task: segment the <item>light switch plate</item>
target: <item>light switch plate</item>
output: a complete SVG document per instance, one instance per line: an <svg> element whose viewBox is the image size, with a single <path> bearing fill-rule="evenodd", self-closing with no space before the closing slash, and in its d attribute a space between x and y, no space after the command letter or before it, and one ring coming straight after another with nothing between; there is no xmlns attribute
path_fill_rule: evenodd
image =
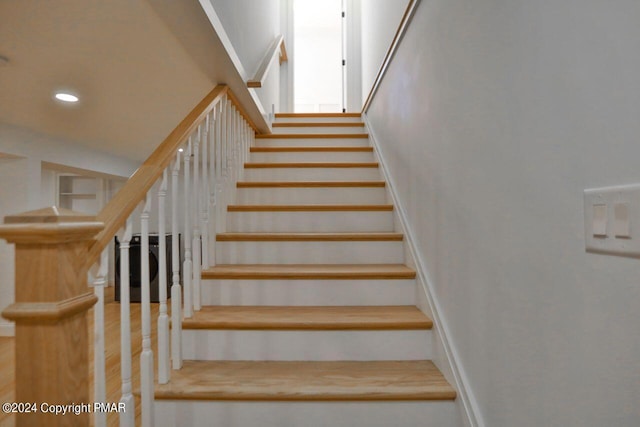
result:
<svg viewBox="0 0 640 427"><path fill-rule="evenodd" d="M624 256L640 257L640 184L619 186L584 190L585 244L587 252L612 254Z"/></svg>

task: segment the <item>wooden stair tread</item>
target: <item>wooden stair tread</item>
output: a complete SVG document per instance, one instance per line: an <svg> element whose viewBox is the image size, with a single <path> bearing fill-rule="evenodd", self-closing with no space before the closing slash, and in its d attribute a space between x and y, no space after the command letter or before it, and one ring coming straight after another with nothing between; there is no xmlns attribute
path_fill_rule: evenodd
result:
<svg viewBox="0 0 640 427"><path fill-rule="evenodd" d="M432 321L415 306L204 306L201 310L194 313L193 317L183 320L183 329L222 329L245 330L388 330L431 329Z"/></svg>
<svg viewBox="0 0 640 427"><path fill-rule="evenodd" d="M244 169L280 168L378 168L378 162L248 162L244 164Z"/></svg>
<svg viewBox="0 0 640 427"><path fill-rule="evenodd" d="M250 147L250 152L325 152L373 152L373 147L347 146L285 146L283 147Z"/></svg>
<svg viewBox="0 0 640 427"><path fill-rule="evenodd" d="M272 124L272 127L328 127L364 127L364 122L277 122Z"/></svg>
<svg viewBox="0 0 640 427"><path fill-rule="evenodd" d="M277 118L337 118L341 117L346 118L352 118L361 117L361 113L276 113L275 116Z"/></svg>
<svg viewBox="0 0 640 427"><path fill-rule="evenodd" d="M216 241L403 241L403 233L386 232L374 233L243 233L240 232L236 233L219 233L216 237Z"/></svg>
<svg viewBox="0 0 640 427"><path fill-rule="evenodd" d="M270 211L285 212L304 212L345 211L393 211L393 205L380 204L382 205L228 205L227 209L230 212L266 212Z"/></svg>
<svg viewBox="0 0 640 427"><path fill-rule="evenodd" d="M271 264L228 264L224 265L217 265L202 272L202 279L372 279L413 279L417 275L414 270L402 264L281 264L277 265Z"/></svg>
<svg viewBox="0 0 640 427"><path fill-rule="evenodd" d="M277 361L185 361L182 370L172 371L171 381L167 384L156 386L155 399L184 400L306 401L358 401L411 400L452 400L456 398L456 393L433 363L427 360L413 361L344 361L328 362L306 361L283 362Z"/></svg>
<svg viewBox="0 0 640 427"><path fill-rule="evenodd" d="M337 181L333 182L329 181L298 181L288 182L284 181L280 182L265 182L267 181L251 182L246 181L244 182L237 182L237 188L269 188L273 187L296 188L320 188L325 187L334 188L349 187L347 188L356 187L385 187L386 183L383 181Z"/></svg>
<svg viewBox="0 0 640 427"><path fill-rule="evenodd" d="M354 133L340 134L336 133L326 134L275 134L259 134L255 135L255 139L363 139L368 138L369 135L365 133Z"/></svg>

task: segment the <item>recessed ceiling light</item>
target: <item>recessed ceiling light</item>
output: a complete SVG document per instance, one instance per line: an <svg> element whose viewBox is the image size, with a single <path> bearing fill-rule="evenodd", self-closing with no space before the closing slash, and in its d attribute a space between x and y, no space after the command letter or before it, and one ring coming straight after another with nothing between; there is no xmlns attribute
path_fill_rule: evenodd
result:
<svg viewBox="0 0 640 427"><path fill-rule="evenodd" d="M60 101L70 103L74 103L79 101L79 98L75 95L65 92L59 92L55 93L55 98Z"/></svg>
<svg viewBox="0 0 640 427"><path fill-rule="evenodd" d="M185 150L183 148L178 148L180 149L177 151L182 152Z"/></svg>

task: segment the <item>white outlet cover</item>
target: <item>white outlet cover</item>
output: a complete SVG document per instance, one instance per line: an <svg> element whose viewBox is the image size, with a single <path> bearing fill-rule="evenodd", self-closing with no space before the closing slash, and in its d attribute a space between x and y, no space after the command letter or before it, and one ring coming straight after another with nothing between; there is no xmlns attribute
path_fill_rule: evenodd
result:
<svg viewBox="0 0 640 427"><path fill-rule="evenodd" d="M590 189L584 190L584 206L585 248L589 252L635 257L640 257L640 184ZM601 208L594 208L599 205L607 206L606 221L606 227L595 218L595 212L602 212ZM621 205L626 206L626 221L624 209ZM604 227L605 233L601 234Z"/></svg>

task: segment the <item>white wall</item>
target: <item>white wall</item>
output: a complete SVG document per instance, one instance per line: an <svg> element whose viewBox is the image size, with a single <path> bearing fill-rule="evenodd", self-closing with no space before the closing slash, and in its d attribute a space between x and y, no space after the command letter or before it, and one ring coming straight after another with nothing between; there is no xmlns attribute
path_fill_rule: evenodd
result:
<svg viewBox="0 0 640 427"><path fill-rule="evenodd" d="M363 105L367 98L387 52L396 32L409 1L410 0L362 0L360 5L361 11L361 30L362 34L361 41L362 49L361 58L362 78L361 83L362 87L361 92L362 99L360 105Z"/></svg>
<svg viewBox="0 0 640 427"><path fill-rule="evenodd" d="M248 79L253 78L267 49L271 46L275 38L283 32L280 23L281 13L280 0L210 0L237 55L246 73ZM279 111L280 82L277 63L272 65L269 78L269 86L276 84L276 88L266 87L255 90L267 114L271 111L271 105L275 104Z"/></svg>
<svg viewBox="0 0 640 427"><path fill-rule="evenodd" d="M50 162L111 175L126 177L130 176L138 166L137 162L101 152L63 140L50 137L25 129L0 123L0 153L8 154L16 158L0 158L0 218L9 215L50 206L55 199L51 193L51 177L49 172L42 170L42 161ZM0 311L14 301L14 252L13 245L8 245L5 240L0 240ZM13 324L0 318L0 335L13 334Z"/></svg>
<svg viewBox="0 0 640 427"><path fill-rule="evenodd" d="M232 1L224 0L210 0L245 70L252 76L258 67L265 52L277 35L281 34L280 23L280 0L236 0Z"/></svg>
<svg viewBox="0 0 640 427"><path fill-rule="evenodd" d="M640 3L636 1L601 2L597 0L511 1L423 0L367 114L398 194L460 363L486 426L634 427L640 424L640 260L585 253L583 232L583 190L587 188L640 182L640 79Z"/></svg>

